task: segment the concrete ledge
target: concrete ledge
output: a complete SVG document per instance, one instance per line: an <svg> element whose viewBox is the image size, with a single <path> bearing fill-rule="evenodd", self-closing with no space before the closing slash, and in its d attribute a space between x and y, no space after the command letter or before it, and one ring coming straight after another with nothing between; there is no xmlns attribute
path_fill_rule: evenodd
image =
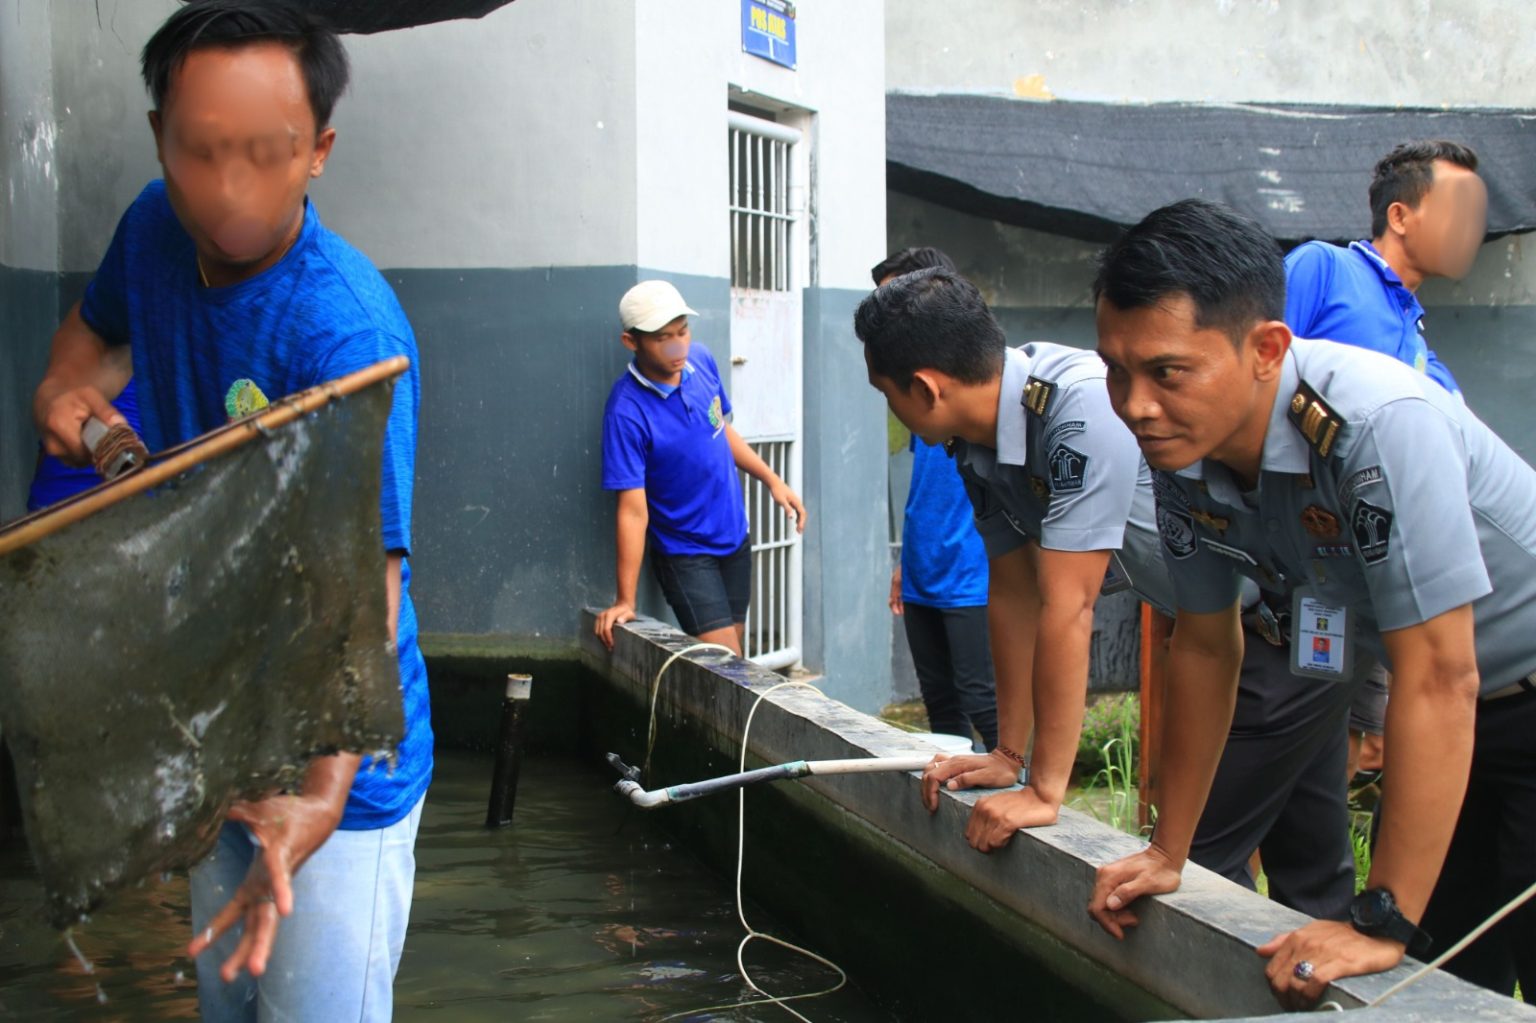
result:
<svg viewBox="0 0 1536 1023"><path fill-rule="evenodd" d="M781 785L830 804L890 839L894 856L911 856L965 883L1000 910L1020 931L1048 937L1043 953L1068 983L1097 993L1142 1019L1154 1003L1201 1019L1229 1019L1278 1015L1254 949L1278 932L1295 928L1306 918L1195 866L1186 868L1182 890L1145 906L1140 927L1123 943L1115 942L1094 924L1085 912L1096 867L1141 847L1138 841L1068 808L1055 827L1023 831L1002 851L984 857L968 847L962 833L976 793L945 793L939 812L930 816L921 805L916 774L814 778ZM883 722L805 689L785 689L766 698L754 721L748 760L761 764L792 760L911 754L922 742ZM670 727L685 727L724 754L738 755L741 728L755 698L784 678L739 659L704 650L677 661L663 680L657 716ZM589 611L582 625L582 662L643 706L654 676L668 657L695 641L660 622L643 618L617 630L611 654L591 635ZM1442 973L1432 975L1365 1017L1413 1021L1533 1020L1536 1012ZM1384 974L1348 979L1332 987L1326 996L1351 1009L1363 1006L1418 965L1410 963Z"/></svg>

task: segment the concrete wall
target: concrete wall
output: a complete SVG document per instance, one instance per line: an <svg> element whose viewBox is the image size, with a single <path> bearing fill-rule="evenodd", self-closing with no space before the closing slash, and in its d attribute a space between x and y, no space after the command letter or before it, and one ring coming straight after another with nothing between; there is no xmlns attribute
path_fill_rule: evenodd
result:
<svg viewBox="0 0 1536 1023"><path fill-rule="evenodd" d="M815 238L806 291L806 496L813 515L806 551L826 551L825 565L806 557L806 663L831 675L861 707L885 702L889 634L882 616L885 520L883 412L866 384L850 314L867 269L884 249L883 138L882 3L814 0L799 5L799 69L791 71L741 53L738 5L710 0L639 4L629 0L520 0L485 18L347 40L354 82L336 110L337 150L311 195L323 219L369 255L394 285L419 337L423 369L413 588L425 632L572 640L578 606L612 596L613 499L599 488L600 419L604 400L627 357L617 339L617 299L637 279L675 278L696 310L695 337L730 364L726 114L731 90L769 106L801 110L815 154L807 229ZM0 328L7 332L0 370L22 384L4 389L1 404L31 390L59 313L83 290L124 208L157 171L136 62L140 46L177 5L173 0L103 0L99 5L0 0L0 116L4 116L3 182L43 196L29 205L42 248L21 261L12 224L0 220ZM14 512L33 442L26 411L0 404L0 514ZM21 160L34 135L52 147L51 179ZM666 613L647 572L642 593L645 611Z"/></svg>
<svg viewBox="0 0 1536 1023"><path fill-rule="evenodd" d="M0 167L0 519L22 512L35 451L30 412L30 392L44 369L46 350L35 339L45 340L56 324L59 172L52 72L52 28L47 7L24 0L0 0Z"/></svg>
<svg viewBox="0 0 1536 1023"><path fill-rule="evenodd" d="M1527 42L1536 31L1536 9L1521 0L1365 0L1350 4L1270 0L1005 0L887 0L887 81L891 88L930 91L967 91L1112 102L1202 101L1215 102L1274 101L1371 105L1536 107L1536 69L1529 60Z"/></svg>

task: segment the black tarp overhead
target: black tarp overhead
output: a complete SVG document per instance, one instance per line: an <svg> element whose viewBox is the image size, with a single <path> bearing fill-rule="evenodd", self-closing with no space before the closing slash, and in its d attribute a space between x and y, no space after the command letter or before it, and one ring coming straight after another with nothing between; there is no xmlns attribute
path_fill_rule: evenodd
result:
<svg viewBox="0 0 1536 1023"><path fill-rule="evenodd" d="M513 0L309 0L307 5L310 10L326 19L338 32L365 34L417 26L454 19L479 18L508 4Z"/></svg>
<svg viewBox="0 0 1536 1023"><path fill-rule="evenodd" d="M888 185L891 189L978 216L1089 241L1107 241L1157 207L1180 198L1200 196L1229 203L1257 218L1275 237L1289 243L1316 237L1338 242L1366 236L1369 226L1367 188L1374 163L1401 141L1442 137L1470 144L1477 150L1489 192L1489 236L1536 230L1536 111L1170 104L1130 105L1059 101L1035 102L980 95L890 95L886 96Z"/></svg>

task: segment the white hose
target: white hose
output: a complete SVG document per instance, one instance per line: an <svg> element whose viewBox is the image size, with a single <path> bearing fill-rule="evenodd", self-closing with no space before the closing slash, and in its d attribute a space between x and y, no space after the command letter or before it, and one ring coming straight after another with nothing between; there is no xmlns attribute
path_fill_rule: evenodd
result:
<svg viewBox="0 0 1536 1023"><path fill-rule="evenodd" d="M739 972L746 985L765 997L694 1009L661 1017L658 1023L706 1012L719 1012L760 1005L775 1005L802 1023L813 1022L786 1003L823 997L842 989L847 983L847 973L831 960L803 947L753 928L745 916L742 883L745 842L745 788L738 790L738 824L735 881L735 903L737 917L746 933L737 948L736 957ZM815 961L836 973L838 978L834 985L819 991L788 995L773 995L762 988L752 979L744 961L744 950L754 940L765 941ZM699 643L685 648L673 654L657 672L652 687L647 735L647 747L642 776L647 772L656 733L656 705L664 674L676 660L691 652L702 649L718 649L734 655L734 651L717 644ZM751 728L756 712L766 697L777 690L789 687L803 687L824 696L817 687L798 680L789 680L774 685L758 695L747 716L741 740L739 770L744 772Z"/></svg>

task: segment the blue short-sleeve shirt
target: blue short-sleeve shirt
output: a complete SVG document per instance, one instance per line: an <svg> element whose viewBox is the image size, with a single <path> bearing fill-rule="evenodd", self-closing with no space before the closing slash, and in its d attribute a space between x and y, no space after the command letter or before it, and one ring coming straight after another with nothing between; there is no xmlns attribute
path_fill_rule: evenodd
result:
<svg viewBox="0 0 1536 1023"><path fill-rule="evenodd" d="M920 606L946 608L983 606L987 603L989 578L986 550L975 525L971 504L957 466L943 445L930 445L915 437L912 442L913 470L904 513L901 559L902 570L901 587L903 600Z"/></svg>
<svg viewBox="0 0 1536 1023"><path fill-rule="evenodd" d="M726 556L736 551L747 537L748 529L742 486L725 430L731 409L714 358L702 344L694 343L681 382L671 389L646 378L633 363L613 386L604 411L602 486L609 491L644 489L649 513L648 533L654 545L665 554Z"/></svg>
<svg viewBox="0 0 1536 1023"><path fill-rule="evenodd" d="M1330 340L1383 353L1428 375L1451 393L1460 393L1454 377L1428 346L1423 335L1425 311L1416 296L1368 241L1357 241L1345 248L1314 240L1293 249L1285 259L1287 286L1285 320L1295 335L1306 338Z"/></svg>
<svg viewBox="0 0 1536 1023"><path fill-rule="evenodd" d="M130 344L144 440L153 452L177 444L220 426L231 417L226 403L232 391L256 389L272 401L396 355L409 357L412 368L397 382L384 441L381 498L382 534L387 551L409 555L419 381L414 334L390 286L363 254L325 226L307 200L299 238L277 264L258 275L225 288L206 288L201 285L193 241L176 218L161 180L149 184L124 215L81 304L81 317L110 344ZM406 732L398 748L395 769L365 759L352 787L340 827L351 830L380 829L403 818L424 793L432 774L432 738L425 664L417 642L417 621L409 591L409 561L403 565L397 640Z"/></svg>

